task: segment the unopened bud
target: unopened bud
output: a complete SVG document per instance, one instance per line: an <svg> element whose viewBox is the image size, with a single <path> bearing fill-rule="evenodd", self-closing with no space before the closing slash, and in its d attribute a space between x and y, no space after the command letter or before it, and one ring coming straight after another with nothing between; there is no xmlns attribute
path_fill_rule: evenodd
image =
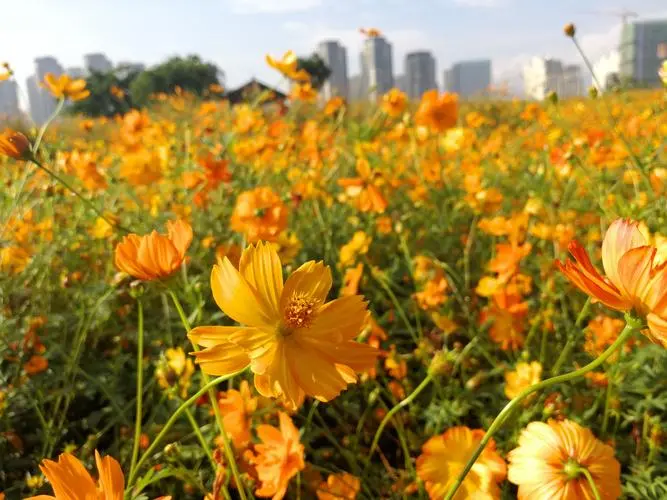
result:
<svg viewBox="0 0 667 500"><path fill-rule="evenodd" d="M574 37L576 33L576 27L573 23L569 23L565 25L563 30L565 35L569 37Z"/></svg>

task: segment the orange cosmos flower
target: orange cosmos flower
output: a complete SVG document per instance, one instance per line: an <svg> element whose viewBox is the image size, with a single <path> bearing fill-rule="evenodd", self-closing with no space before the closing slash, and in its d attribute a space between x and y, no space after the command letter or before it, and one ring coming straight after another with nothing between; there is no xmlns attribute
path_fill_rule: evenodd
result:
<svg viewBox="0 0 667 500"><path fill-rule="evenodd" d="M300 100L306 102L314 102L317 98L318 94L316 89L314 89L310 83L307 82L302 84L297 83L293 85L291 90L290 97L291 100Z"/></svg>
<svg viewBox="0 0 667 500"><path fill-rule="evenodd" d="M480 325L491 319L492 323L489 332L490 338L499 345L502 350L516 350L522 347L524 342L525 320L528 313L528 305L519 294L509 292L504 289L493 295L492 302L480 313Z"/></svg>
<svg viewBox="0 0 667 500"><path fill-rule="evenodd" d="M32 158L31 143L24 134L15 131L11 129L6 129L0 136L0 155L4 155L14 159L27 160Z"/></svg>
<svg viewBox="0 0 667 500"><path fill-rule="evenodd" d="M455 94L445 93L439 95L437 89L427 91L423 94L421 102L415 116L415 122L419 125L427 126L432 130L438 132L442 132L455 126L458 118L458 96Z"/></svg>
<svg viewBox="0 0 667 500"><path fill-rule="evenodd" d="M594 299L613 309L621 311L632 311L646 318L649 330L643 332L653 341L667 348L667 265L663 263L658 264L655 259L658 248L649 244L640 230L638 222L622 219L616 219L607 230L602 245L602 256L603 266L606 276L602 276L592 264L584 248L577 241L572 241L568 248L575 261L556 262L557 267L564 273L571 282Z"/></svg>
<svg viewBox="0 0 667 500"><path fill-rule="evenodd" d="M596 439L590 430L582 427L572 421L566 420L561 422L552 421L548 423L532 422L523 431L519 439L519 446L508 454L509 466L508 475L509 481L519 486L518 495L519 500L540 500L554 498L567 500L590 499L594 497L587 479L581 469L586 469L592 478L602 499L615 500L621 496L620 464L614 457L614 449Z"/></svg>
<svg viewBox="0 0 667 500"><path fill-rule="evenodd" d="M375 28L360 28L359 31L363 34L370 38L376 38L382 36L382 35L381 31Z"/></svg>
<svg viewBox="0 0 667 500"><path fill-rule="evenodd" d="M218 395L218 403L223 419L223 425L227 433L230 437L236 449L241 450L247 448L251 440L251 418L253 413L257 410L258 402L257 398L252 396L248 381L242 381L238 391L233 389L227 391Z"/></svg>
<svg viewBox="0 0 667 500"><path fill-rule="evenodd" d="M63 74L58 77L51 73L47 73L44 78L43 86L57 99L63 99L68 98L74 101L82 100L86 98L90 95L90 91L86 89L86 81L83 79L72 80L67 74Z"/></svg>
<svg viewBox="0 0 667 500"><path fill-rule="evenodd" d="M430 499L442 499L453 484L468 460L474 452L484 435L484 431L480 429L472 430L464 426L449 428L443 435L433 437L426 442L422 448L422 454L416 459L417 474L424 483ZM504 480L506 475L506 466L505 462L495 449L495 443L492 439L486 447L461 485L453 500L462 500L471 498L489 500L500 499L500 490L497 484Z"/></svg>
<svg viewBox="0 0 667 500"><path fill-rule="evenodd" d="M359 284L363 274L363 263L358 263L355 267L351 267L346 269L343 280L343 286L341 287L340 294L341 296L345 296L356 295L358 292Z"/></svg>
<svg viewBox="0 0 667 500"><path fill-rule="evenodd" d="M55 496L43 495L32 497L25 500L89 500L93 499L116 500L123 500L124 488L124 476L120 465L116 460L109 456L102 458L96 449L95 454L96 463L99 475L99 483L97 484L79 460L71 454L65 453L60 455L57 462L45 459L39 467L51 484Z"/></svg>
<svg viewBox="0 0 667 500"><path fill-rule="evenodd" d="M514 371L506 372L505 375L505 394L508 399L512 399L524 390L531 386L541 382L542 366L539 362L534 361L530 363L521 362L516 365Z"/></svg>
<svg viewBox="0 0 667 500"><path fill-rule="evenodd" d="M329 475L326 482L322 482L319 486L316 492L318 500L352 500L356 499L358 493L361 485L359 478L349 473L344 472L342 473Z"/></svg>
<svg viewBox="0 0 667 500"><path fill-rule="evenodd" d="M255 466L260 485L255 494L261 497L272 497L272 500L280 500L284 497L290 479L305 468L304 455L304 448L300 441L299 432L287 414L279 412L279 429L269 425L259 425L256 432L263 444L255 444L254 449L257 454L254 459Z"/></svg>
<svg viewBox="0 0 667 500"><path fill-rule="evenodd" d="M335 96L328 100L324 108L324 113L326 116L330 116L336 113L340 109L345 106L345 100L339 96Z"/></svg>
<svg viewBox="0 0 667 500"><path fill-rule="evenodd" d="M372 170L369 162L364 158L357 159L356 170L359 177L348 177L338 179L338 184L345 189L345 193L354 200L356 207L362 212L367 212L384 213L388 205L387 201L379 187L382 183L382 174L377 170Z"/></svg>
<svg viewBox="0 0 667 500"><path fill-rule="evenodd" d="M590 320L585 331L585 342L584 347L585 351L596 357L598 356L617 339L625 324L622 320L603 315L598 315Z"/></svg>
<svg viewBox="0 0 667 500"><path fill-rule="evenodd" d="M277 194L267 187L259 187L252 190L244 192L237 198L231 219L231 226L233 230L244 233L249 242L253 243L262 240L275 241L287 225L287 208Z"/></svg>
<svg viewBox="0 0 667 500"><path fill-rule="evenodd" d="M40 355L34 355L22 366L28 375L35 375L44 371L48 368L48 360Z"/></svg>
<svg viewBox="0 0 667 500"><path fill-rule="evenodd" d="M138 279L145 280L154 280L167 277L179 268L185 258L185 254L191 243L193 235L191 225L181 220L167 222L168 235L162 235L154 231L149 235L140 236L133 234L124 237L122 241L115 248L115 263L117 268Z"/></svg>
<svg viewBox="0 0 667 500"><path fill-rule="evenodd" d="M392 88L391 90L382 96L381 105L381 109L388 115L392 117L397 117L401 115L407 106L407 94L396 88Z"/></svg>
<svg viewBox="0 0 667 500"><path fill-rule="evenodd" d="M216 303L230 318L249 326L204 326L193 329L188 335L192 341L207 348L195 354L197 362L204 372L215 375L230 374L250 366L255 375L255 386L261 395L279 398L291 409L297 409L308 395L324 402L332 400L349 384L358 381L355 372L362 372L374 366L378 350L352 340L360 333L368 314L362 297L357 295L344 297L325 303L327 295L332 285L331 269L321 262L309 261L294 271L284 284L280 259L275 249L269 244L260 242L245 249L241 258L238 271L226 257L219 265L214 266L211 277L211 286Z"/></svg>
<svg viewBox="0 0 667 500"><path fill-rule="evenodd" d="M265 59L268 65L277 70L289 79L297 81L307 82L311 79L309 73L302 69L298 70L297 68L298 64L298 59L296 55L293 51L289 50L283 55L282 59L276 59L270 55L266 55Z"/></svg>

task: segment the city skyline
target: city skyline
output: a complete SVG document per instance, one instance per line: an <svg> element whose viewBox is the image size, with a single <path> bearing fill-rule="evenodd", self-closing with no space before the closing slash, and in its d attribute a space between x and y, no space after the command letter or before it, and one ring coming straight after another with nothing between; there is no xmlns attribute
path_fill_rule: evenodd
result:
<svg viewBox="0 0 667 500"><path fill-rule="evenodd" d="M593 60L614 48L621 30L621 19L608 12L624 8L623 0L589 0L585 6L574 0L558 2L515 0L427 0L417 3L406 0L283 0L201 0L199 9L182 9L182 3L175 0L149 0L139 3L123 0L107 5L64 0L56 4L43 0L26 0L9 4L2 12L11 21L0 32L1 59L10 62L24 91L26 78L32 74L33 59L43 55L54 55L64 67L80 67L82 52L102 52L113 61L138 60L150 66L175 55L198 54L225 70L230 88L255 77L273 85L280 80L263 62L265 53L281 53L289 49L306 55L322 40L338 40L348 49L349 76L360 73L358 55L364 42L357 29L362 26L380 28L394 47L393 62L398 76L406 54L421 49L430 50L438 62L437 82L442 87L442 70L457 61L484 58L492 59L495 81L510 80L510 86L521 87L517 79L525 62L533 55L557 58L569 63L579 63L580 59L571 42L562 35L562 26L569 21L577 23L581 44ZM636 0L632 7L643 18L667 17L664 0Z"/></svg>

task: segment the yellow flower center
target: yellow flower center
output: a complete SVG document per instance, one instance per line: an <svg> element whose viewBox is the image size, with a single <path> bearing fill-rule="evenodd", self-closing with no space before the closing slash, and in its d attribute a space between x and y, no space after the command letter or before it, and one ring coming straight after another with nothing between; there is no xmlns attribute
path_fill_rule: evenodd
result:
<svg viewBox="0 0 667 500"><path fill-rule="evenodd" d="M281 330L284 335L289 335L293 330L310 326L313 321L317 301L312 298L295 294L290 300L284 311L283 318L283 325L281 325Z"/></svg>

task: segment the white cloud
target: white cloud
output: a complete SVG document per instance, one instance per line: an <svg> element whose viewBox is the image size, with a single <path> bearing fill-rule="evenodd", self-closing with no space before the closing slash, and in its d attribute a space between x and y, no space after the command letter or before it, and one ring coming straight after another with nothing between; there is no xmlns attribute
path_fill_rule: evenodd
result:
<svg viewBox="0 0 667 500"><path fill-rule="evenodd" d="M280 13L302 11L306 11L319 6L322 4L322 0L231 0L230 5L232 9L235 13L242 14L269 13Z"/></svg>

